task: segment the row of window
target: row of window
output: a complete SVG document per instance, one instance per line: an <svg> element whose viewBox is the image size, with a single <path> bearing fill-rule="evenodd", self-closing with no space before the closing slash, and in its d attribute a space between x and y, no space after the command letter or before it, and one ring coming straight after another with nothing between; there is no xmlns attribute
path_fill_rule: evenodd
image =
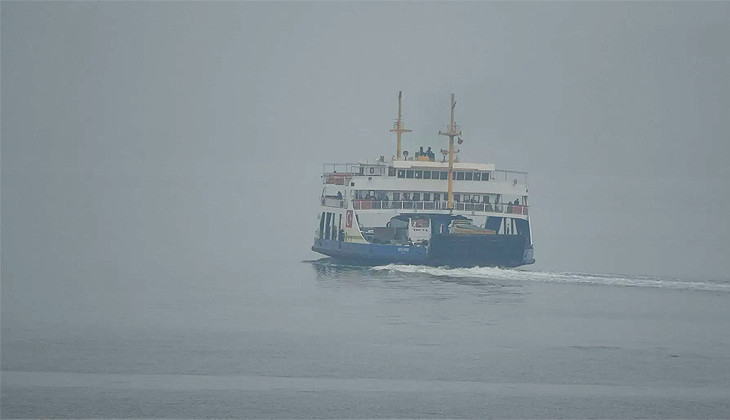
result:
<svg viewBox="0 0 730 420"><path fill-rule="evenodd" d="M413 170L401 169L395 170L395 168L390 168L392 173L389 173L390 177L395 175L399 178L418 179L448 180L448 171ZM477 181L490 181L490 176L488 172L454 171L454 180Z"/></svg>
<svg viewBox="0 0 730 420"><path fill-rule="evenodd" d="M439 201L448 199L448 193L410 192L394 192L358 190L355 195L355 199L365 200L390 201ZM453 193L454 201L459 202L484 203L499 203L501 194L471 194Z"/></svg>

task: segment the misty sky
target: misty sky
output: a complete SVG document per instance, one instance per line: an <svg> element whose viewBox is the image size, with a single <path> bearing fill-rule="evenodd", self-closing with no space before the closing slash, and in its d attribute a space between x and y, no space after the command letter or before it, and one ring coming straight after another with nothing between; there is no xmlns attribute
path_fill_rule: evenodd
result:
<svg viewBox="0 0 730 420"><path fill-rule="evenodd" d="M395 153L395 137L389 132L397 109L397 91L403 90L405 125L414 132L404 136L404 149L446 146L438 131L447 125L449 93L457 94L456 119L463 131L462 160L495 163L499 169L528 171L536 264L531 269L699 278L727 278L730 134L730 2L353 3L145 2L1 2L2 270L3 307L8 293L26 285L61 292L66 282L89 277L113 283L161 276L204 275L222 271L243 272L248 264L268 264L280 259L311 259L322 162L349 162Z"/></svg>

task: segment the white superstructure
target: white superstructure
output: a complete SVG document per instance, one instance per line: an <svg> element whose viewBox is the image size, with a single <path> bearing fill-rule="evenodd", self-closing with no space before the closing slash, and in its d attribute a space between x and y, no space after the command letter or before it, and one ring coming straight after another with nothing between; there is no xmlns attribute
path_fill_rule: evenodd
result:
<svg viewBox="0 0 730 420"><path fill-rule="evenodd" d="M503 218L498 234L514 231L512 219L529 220L529 206L527 173L497 170L494 164L472 163L453 163L453 209L448 209L448 163L431 161L387 161L383 159L351 164L325 164L323 170L323 182L325 186L322 191L321 202L323 206L355 210L361 225L365 227L384 226L395 215L401 213L438 213L463 215L473 220L478 226L485 226L487 217L491 215Z"/></svg>

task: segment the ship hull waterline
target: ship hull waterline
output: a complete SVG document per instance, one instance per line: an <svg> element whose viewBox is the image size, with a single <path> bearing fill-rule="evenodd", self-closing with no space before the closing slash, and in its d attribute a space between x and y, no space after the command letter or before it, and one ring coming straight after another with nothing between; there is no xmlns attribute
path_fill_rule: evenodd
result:
<svg viewBox="0 0 730 420"><path fill-rule="evenodd" d="M311 250L349 264L374 266L375 265L399 264L460 267L497 267L512 268L534 263L532 256L532 247L526 245L525 236L509 235L480 236L434 235L429 246L400 245L365 243L351 243L343 241L316 238Z"/></svg>

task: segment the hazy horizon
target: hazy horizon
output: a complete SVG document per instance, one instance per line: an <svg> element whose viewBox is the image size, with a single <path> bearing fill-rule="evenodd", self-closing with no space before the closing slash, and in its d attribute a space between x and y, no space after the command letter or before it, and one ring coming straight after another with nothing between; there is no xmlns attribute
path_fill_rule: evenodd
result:
<svg viewBox="0 0 730 420"><path fill-rule="evenodd" d="M464 131L461 159L494 163L501 169L528 171L536 264L528 269L697 278L728 278L726 193L730 98L729 3L292 3L2 2L2 275L4 291L40 287L53 279L71 280L110 274L143 277L194 271L245 270L241 254L260 254L260 261L318 258L309 249L314 229L322 163L352 161L395 153L395 136L388 132L396 115L398 90L404 92L404 124L414 132L404 135L404 149L445 144L436 133L447 125L449 93L457 94L457 121Z"/></svg>

